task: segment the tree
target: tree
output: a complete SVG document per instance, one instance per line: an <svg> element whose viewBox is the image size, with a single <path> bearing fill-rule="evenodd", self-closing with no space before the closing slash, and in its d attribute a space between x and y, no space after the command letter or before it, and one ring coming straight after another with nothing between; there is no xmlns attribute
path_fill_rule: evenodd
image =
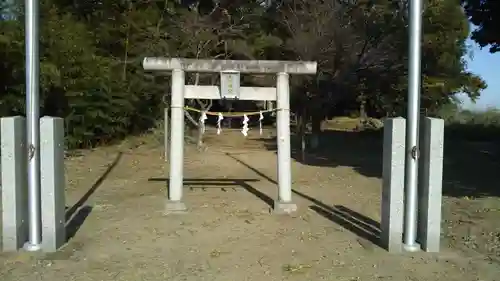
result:
<svg viewBox="0 0 500 281"><path fill-rule="evenodd" d="M42 113L64 117L67 123L68 145L72 147L87 147L125 137L129 134L147 130L161 117L169 94L169 75L161 72L149 73L143 71L141 64L144 57L151 56L232 59L313 60L318 62L318 76L294 76L291 80L291 108L299 117L301 134L305 135L306 124L311 122L313 135L320 136L321 122L328 116L355 112L366 118L404 114L406 109L408 48L407 18L403 4L407 1L375 0L289 0L267 1L265 6L261 0L200 0L180 1L146 0L100 1L42 0L41 5L41 96L43 104ZM482 79L466 70L466 63L462 58L468 51L465 41L468 35L468 20L459 2L452 0L426 0L423 21L422 71L423 75L422 106L432 113L454 101L456 93L467 93L471 99L477 98L486 86ZM0 21L0 70L4 75L0 77L0 115L23 114L25 101L24 76L24 41L22 4L9 8L17 16L7 21ZM272 76L243 76L243 85L268 86L274 81ZM218 84L218 75L195 74L187 76L189 83ZM194 100L187 103L204 110L210 108L211 102ZM246 103L255 108L259 106L255 103ZM197 126L196 115L191 122Z"/></svg>
<svg viewBox="0 0 500 281"><path fill-rule="evenodd" d="M489 52L494 53L500 51L500 1L496 0L462 0L465 11L471 23L475 25L476 29L472 33L471 38L475 41L482 47L489 46Z"/></svg>

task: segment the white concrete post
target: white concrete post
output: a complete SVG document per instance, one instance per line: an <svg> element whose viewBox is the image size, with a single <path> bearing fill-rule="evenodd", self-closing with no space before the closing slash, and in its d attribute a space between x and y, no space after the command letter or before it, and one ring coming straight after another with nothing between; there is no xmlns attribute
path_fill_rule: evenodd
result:
<svg viewBox="0 0 500 281"><path fill-rule="evenodd" d="M278 157L278 200L275 201L274 206L274 212L279 213L290 213L296 211L297 207L292 203L291 172L291 160L290 129L289 88L289 74L280 71L277 76L277 135Z"/></svg>
<svg viewBox="0 0 500 281"><path fill-rule="evenodd" d="M382 198L381 207L381 244L388 252L399 253L403 251L403 240L402 242L404 219L404 199L405 169L405 158L406 156L405 143L406 121L403 117L385 119L384 125L383 152Z"/></svg>
<svg viewBox="0 0 500 281"><path fill-rule="evenodd" d="M166 204L166 213L179 212L185 211L186 208L182 201L181 203L183 190L183 175L184 141L184 99L185 77L185 72L182 70L175 69L172 71L171 94L171 124L170 149L169 147L170 155L169 167L170 167L168 191L168 200Z"/></svg>
<svg viewBox="0 0 500 281"><path fill-rule="evenodd" d="M427 252L439 252L440 248L442 191L443 166L444 128L444 119L424 117L422 121L422 129L421 154L419 172L420 172L419 185L419 212L418 239L423 250Z"/></svg>
<svg viewBox="0 0 500 281"><path fill-rule="evenodd" d="M55 252L66 243L65 218L65 183L64 152L65 148L64 141L64 119L55 117L49 117L45 116L40 119L41 140L40 147L41 171L41 187L42 231L42 250L45 252Z"/></svg>
<svg viewBox="0 0 500 281"><path fill-rule="evenodd" d="M14 117L5 117L1 118L1 174L2 184L1 188L2 198L2 236L3 252L16 251L22 248L28 237L28 221L27 166L26 127L26 122L24 117L16 116Z"/></svg>

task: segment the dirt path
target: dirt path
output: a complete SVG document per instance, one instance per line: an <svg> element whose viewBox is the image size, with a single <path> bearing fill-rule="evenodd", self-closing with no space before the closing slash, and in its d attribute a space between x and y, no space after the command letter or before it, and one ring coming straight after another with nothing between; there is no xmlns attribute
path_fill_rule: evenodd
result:
<svg viewBox="0 0 500 281"><path fill-rule="evenodd" d="M185 171L185 201L190 209L188 214L163 216L162 212L165 199L165 167L160 146L148 142L133 149L126 149L122 146L99 149L67 160L68 206L78 205L70 225L70 232L76 232L66 247L57 253L41 256L32 256L26 253L0 255L0 281L60 280L229 280L315 280L420 280L446 281L461 280L498 280L499 266L484 255L445 247L440 254L390 255L373 243L377 239L380 203L380 178L361 176L354 168L345 166L319 167L292 162L294 197L300 210L292 216L277 216L269 214L269 201L276 197L276 154L263 148L263 142L256 140L246 140L237 132L226 132L223 138L208 137L209 149L203 153L186 146Z"/></svg>

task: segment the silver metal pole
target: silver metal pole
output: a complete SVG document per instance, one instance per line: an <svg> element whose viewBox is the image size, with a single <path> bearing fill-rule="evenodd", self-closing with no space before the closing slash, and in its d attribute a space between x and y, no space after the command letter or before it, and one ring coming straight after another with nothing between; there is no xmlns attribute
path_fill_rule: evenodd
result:
<svg viewBox="0 0 500 281"><path fill-rule="evenodd" d="M26 59L26 106L27 128L28 152L28 168L29 232L28 240L25 246L26 251L36 251L41 249L41 219L40 186L40 169L39 146L40 142L39 99L39 33L38 29L39 25L39 13L38 9L39 1L35 0L26 0L25 17L25 37Z"/></svg>
<svg viewBox="0 0 500 281"><path fill-rule="evenodd" d="M407 156L406 160L405 181L406 189L404 245L405 250L410 251L418 251L420 247L416 242L417 236L418 196L418 149L419 117L421 78L421 44L422 22L422 0L409 0L409 66L408 103L406 141Z"/></svg>

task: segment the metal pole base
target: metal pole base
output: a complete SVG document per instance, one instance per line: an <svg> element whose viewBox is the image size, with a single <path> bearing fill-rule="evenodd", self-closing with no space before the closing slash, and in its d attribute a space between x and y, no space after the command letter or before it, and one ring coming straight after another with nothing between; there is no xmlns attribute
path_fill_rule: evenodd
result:
<svg viewBox="0 0 500 281"><path fill-rule="evenodd" d="M23 247L23 249L29 252L36 252L41 250L41 244L32 244L28 242L26 242Z"/></svg>
<svg viewBox="0 0 500 281"><path fill-rule="evenodd" d="M417 243L413 244L410 245L404 244L403 247L406 252L419 252L421 250L421 246Z"/></svg>

